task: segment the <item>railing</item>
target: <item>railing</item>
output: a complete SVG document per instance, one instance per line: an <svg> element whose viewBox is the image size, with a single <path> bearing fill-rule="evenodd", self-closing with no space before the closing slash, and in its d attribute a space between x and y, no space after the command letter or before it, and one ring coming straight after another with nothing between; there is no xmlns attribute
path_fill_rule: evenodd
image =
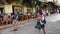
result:
<svg viewBox="0 0 60 34"><path fill-rule="evenodd" d="M22 21L26 20L31 19L31 15L20 15L18 19L18 21ZM2 21L5 19L0 19L0 26L8 25L13 23L13 20L11 18L9 22L4 22L8 20ZM33 16L36 18L36 15Z"/></svg>

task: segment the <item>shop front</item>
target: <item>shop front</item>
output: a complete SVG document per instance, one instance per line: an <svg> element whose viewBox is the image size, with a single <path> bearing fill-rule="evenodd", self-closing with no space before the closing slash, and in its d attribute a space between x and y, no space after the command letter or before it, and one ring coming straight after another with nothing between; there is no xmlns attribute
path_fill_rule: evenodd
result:
<svg viewBox="0 0 60 34"><path fill-rule="evenodd" d="M17 12L19 14L18 19L20 21L27 20L31 18L32 18L32 14L34 17L35 11L36 13L36 8L34 7L29 7L18 4L17 5L14 1L12 4L6 4L2 6L4 7L0 6L3 8L0 8L0 13L8 14L6 15L9 16L10 15L11 17L12 13ZM4 23L6 22L3 23L2 21L1 25L11 24L13 23Z"/></svg>
<svg viewBox="0 0 60 34"><path fill-rule="evenodd" d="M28 7L24 6L14 6L13 9L13 13L16 9L16 11L19 15L19 21L22 20L26 20L31 18L31 17L35 12L35 8Z"/></svg>

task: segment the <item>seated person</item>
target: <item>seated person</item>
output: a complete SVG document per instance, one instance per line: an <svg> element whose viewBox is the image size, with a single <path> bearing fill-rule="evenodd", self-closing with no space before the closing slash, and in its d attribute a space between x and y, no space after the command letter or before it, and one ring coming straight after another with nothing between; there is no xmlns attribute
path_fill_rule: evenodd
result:
<svg viewBox="0 0 60 34"><path fill-rule="evenodd" d="M0 14L0 23L3 25L2 21L3 23L3 16L4 15Z"/></svg>
<svg viewBox="0 0 60 34"><path fill-rule="evenodd" d="M6 20L6 23L9 24L10 24L11 18L11 16L8 16Z"/></svg>

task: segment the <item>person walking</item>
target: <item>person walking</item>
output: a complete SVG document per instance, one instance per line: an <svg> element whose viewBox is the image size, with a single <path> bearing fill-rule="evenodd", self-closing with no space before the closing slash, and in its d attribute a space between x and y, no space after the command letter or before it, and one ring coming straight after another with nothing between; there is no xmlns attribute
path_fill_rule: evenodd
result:
<svg viewBox="0 0 60 34"><path fill-rule="evenodd" d="M13 19L13 27L14 27L13 31L17 31L17 27L16 23L17 23L18 16L17 12L14 12L13 17L12 15Z"/></svg>
<svg viewBox="0 0 60 34"><path fill-rule="evenodd" d="M37 15L38 16L37 20L37 24L35 26L36 29L38 29L38 34L40 34L40 30L42 29L44 34L46 34L45 29L45 24L46 22L44 17L43 14L38 12Z"/></svg>

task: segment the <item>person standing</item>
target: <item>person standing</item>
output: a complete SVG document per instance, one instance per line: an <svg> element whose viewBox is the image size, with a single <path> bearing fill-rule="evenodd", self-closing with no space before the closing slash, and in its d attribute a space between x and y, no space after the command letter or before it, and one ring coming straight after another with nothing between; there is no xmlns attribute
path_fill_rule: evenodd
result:
<svg viewBox="0 0 60 34"><path fill-rule="evenodd" d="M45 24L46 22L44 18L43 14L38 12L37 14L38 18L37 19L37 23L35 27L37 30L38 28L38 34L40 34L40 30L42 29L44 34L46 34L45 29Z"/></svg>

